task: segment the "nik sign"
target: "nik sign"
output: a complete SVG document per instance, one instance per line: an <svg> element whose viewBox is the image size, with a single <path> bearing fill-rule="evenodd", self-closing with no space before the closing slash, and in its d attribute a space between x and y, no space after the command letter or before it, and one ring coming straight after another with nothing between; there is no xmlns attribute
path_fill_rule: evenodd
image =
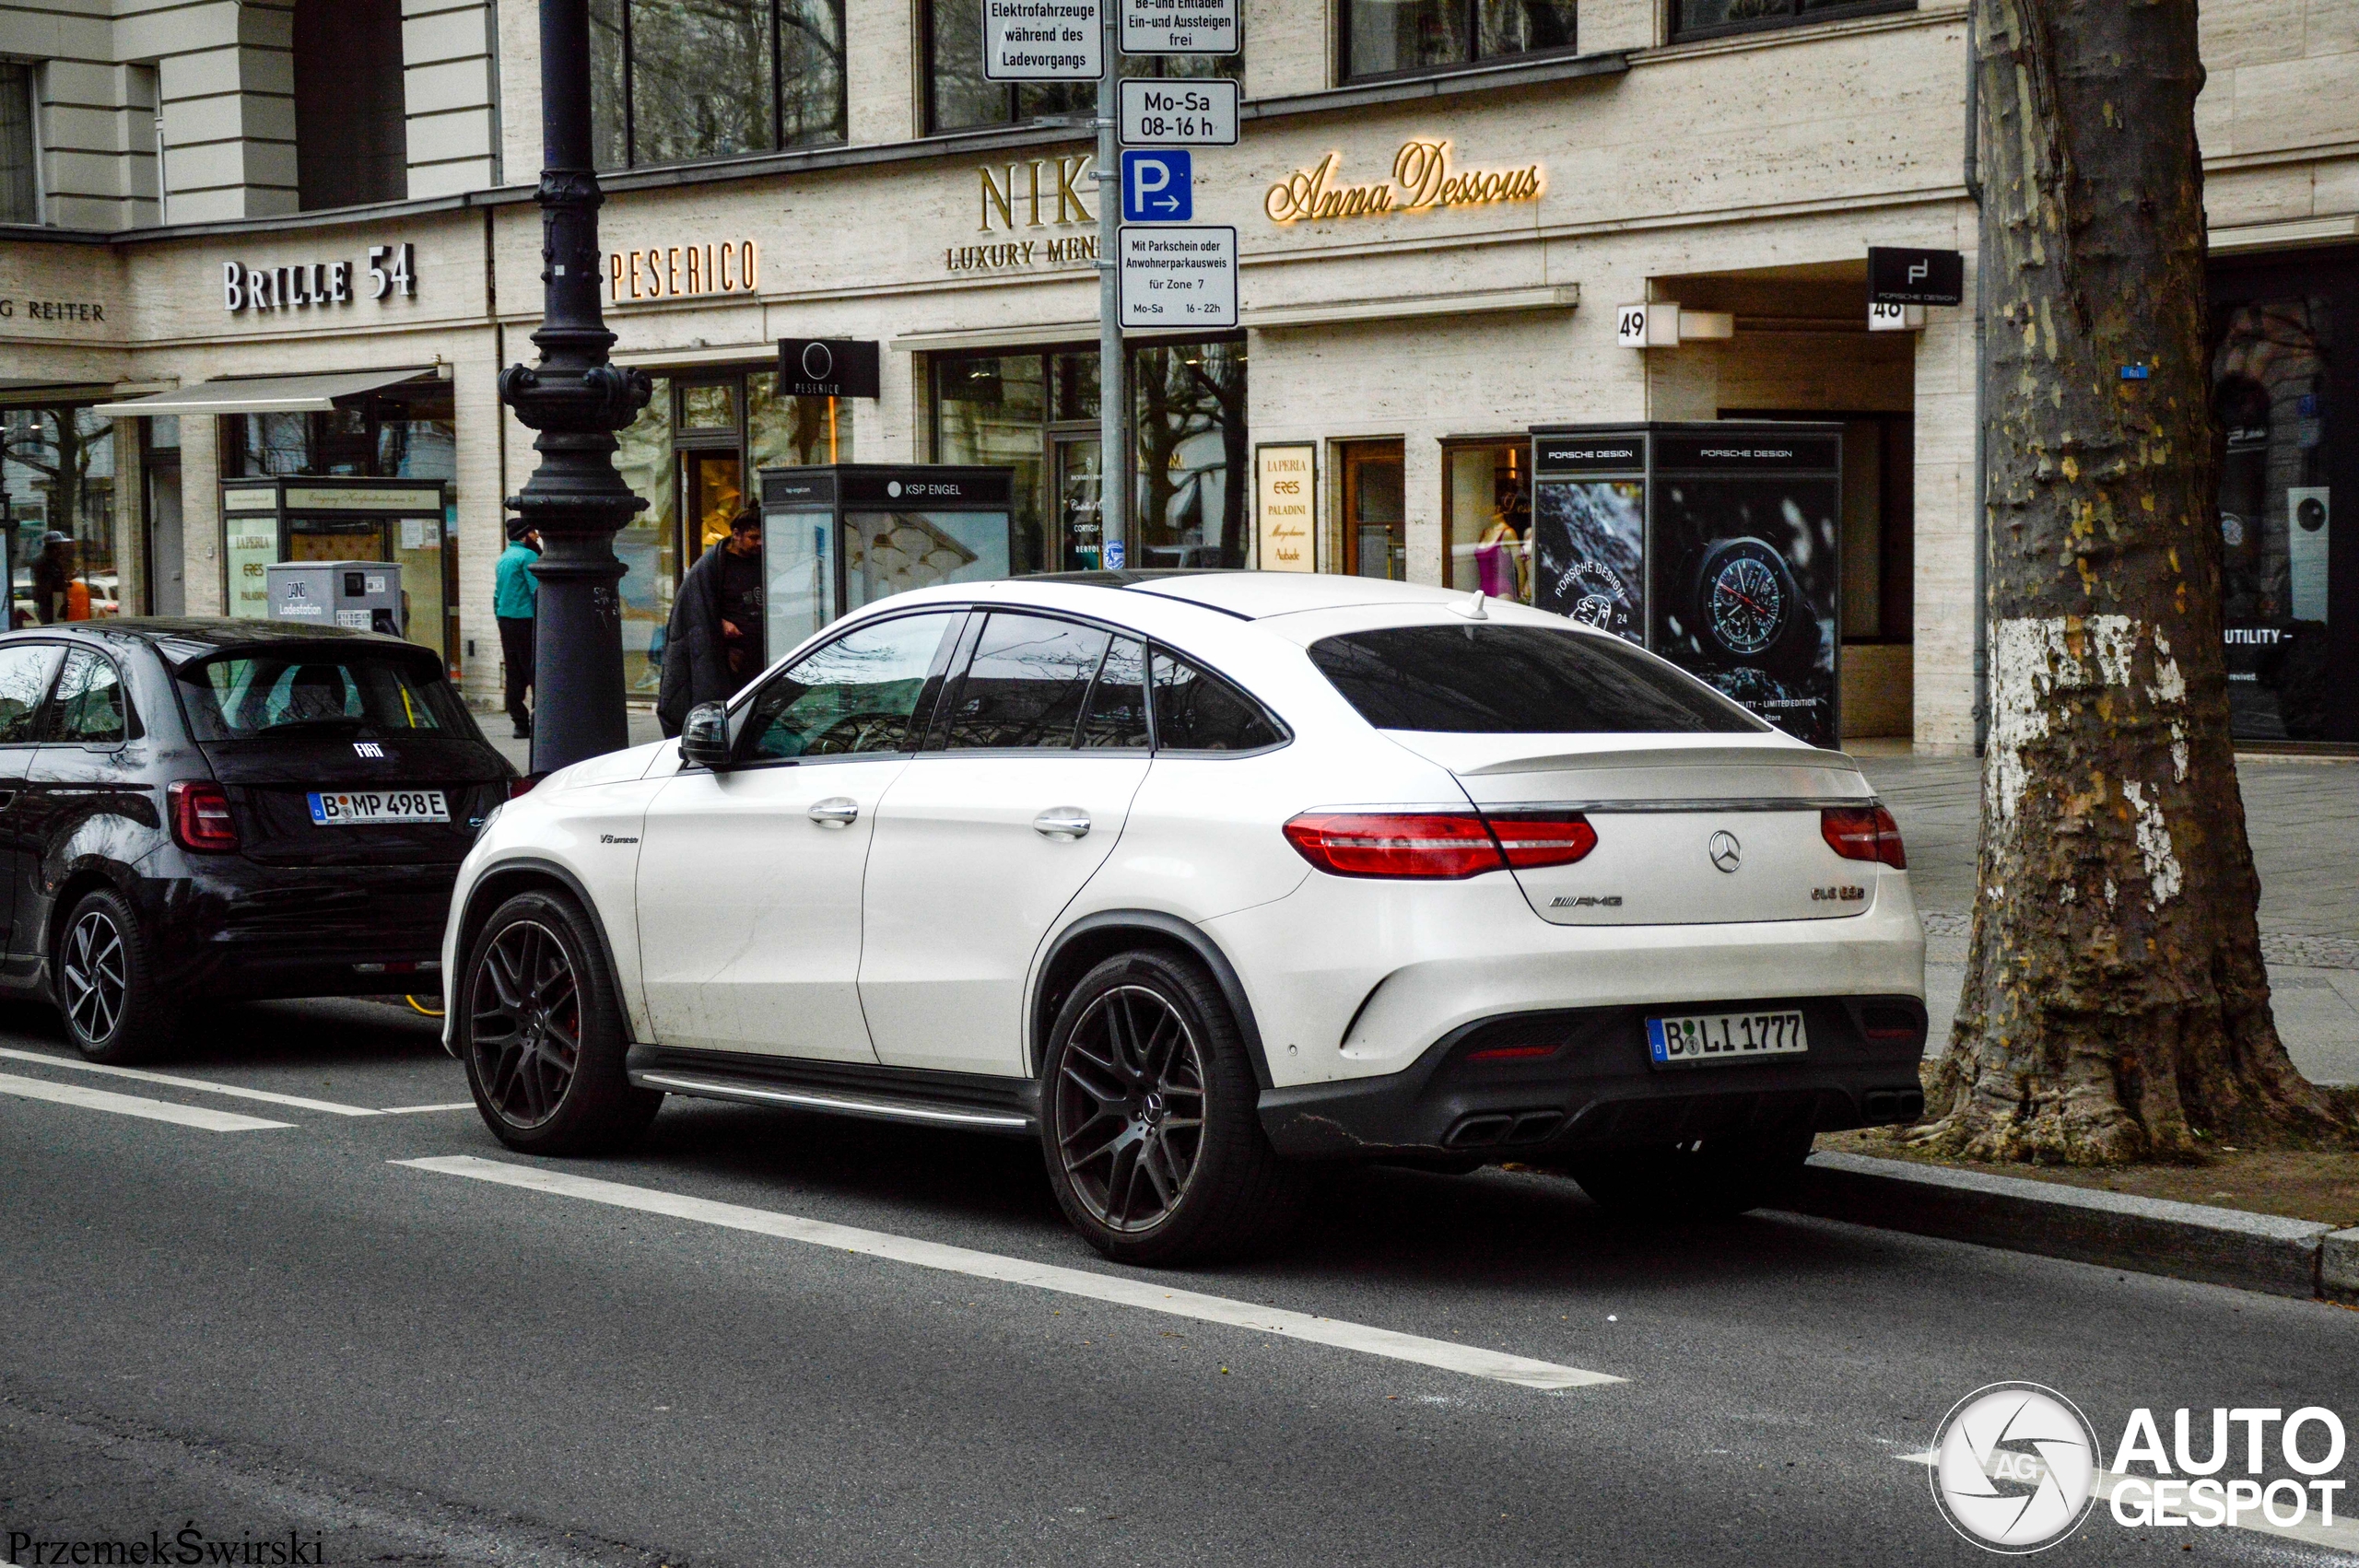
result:
<svg viewBox="0 0 2359 1568"><path fill-rule="evenodd" d="M1192 171L1191 153L1177 149L1124 150L1121 155L1121 216L1124 222L1187 222L1192 218Z"/></svg>

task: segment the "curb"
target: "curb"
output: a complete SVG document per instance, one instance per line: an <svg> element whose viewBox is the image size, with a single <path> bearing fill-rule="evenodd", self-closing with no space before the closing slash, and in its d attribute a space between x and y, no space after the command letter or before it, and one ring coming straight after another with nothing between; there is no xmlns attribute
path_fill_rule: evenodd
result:
<svg viewBox="0 0 2359 1568"><path fill-rule="evenodd" d="M2293 1297L2359 1302L2359 1229L2062 1185L1838 1153L1812 1154L1796 1190L1782 1209L1822 1218Z"/></svg>

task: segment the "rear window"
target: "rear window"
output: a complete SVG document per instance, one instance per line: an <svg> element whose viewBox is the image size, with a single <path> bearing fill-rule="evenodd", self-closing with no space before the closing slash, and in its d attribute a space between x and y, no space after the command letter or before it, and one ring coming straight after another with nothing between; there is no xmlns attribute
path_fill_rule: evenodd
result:
<svg viewBox="0 0 2359 1568"><path fill-rule="evenodd" d="M199 741L236 741L307 735L358 736L424 731L472 739L473 731L448 681L431 664L394 652L264 650L213 658L176 672L193 732Z"/></svg>
<svg viewBox="0 0 2359 1568"><path fill-rule="evenodd" d="M1617 638L1535 626L1468 625L1397 627L1331 637L1310 645L1310 660L1361 716L1377 729L1467 733L1757 732L1766 726L1705 686Z"/></svg>

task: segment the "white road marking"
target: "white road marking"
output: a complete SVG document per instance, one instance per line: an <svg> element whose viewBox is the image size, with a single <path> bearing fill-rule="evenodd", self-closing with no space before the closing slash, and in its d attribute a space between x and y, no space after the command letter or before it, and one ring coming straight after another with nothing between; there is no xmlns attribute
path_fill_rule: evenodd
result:
<svg viewBox="0 0 2359 1568"><path fill-rule="evenodd" d="M928 1268L1301 1340L1488 1379L1549 1390L1622 1383L1621 1377L1336 1319L1171 1288L1152 1281L1096 1273L879 1232L528 1166L462 1155L389 1162L396 1164L664 1215Z"/></svg>
<svg viewBox="0 0 2359 1568"><path fill-rule="evenodd" d="M2302 1523L2282 1527L2257 1514L2250 1519L2237 1521L2232 1527L2359 1555L2359 1523L2339 1515L2330 1526L2314 1522L2316 1497L2312 1494ZM2098 1471L2095 1491L2100 1505L2095 1513L2109 1520L2109 1504L2118 1484L2130 1479L2143 1483L2154 1478L2112 1471ZM1938 1457L1931 1450L1894 1457L1902 1461L1931 1468ZM2192 1526L2141 1526L2141 1529L2201 1529ZM2095 1527L2098 1520L2093 1517L2088 1527ZM2336 1503L2339 1508L2344 1500L2339 1496Z"/></svg>
<svg viewBox="0 0 2359 1568"><path fill-rule="evenodd" d="M298 1108L350 1117L366 1117L382 1114L375 1109L170 1075L144 1070L107 1065L13 1048L0 1047L0 1058L35 1063L51 1067L122 1078Z"/></svg>
<svg viewBox="0 0 2359 1568"><path fill-rule="evenodd" d="M477 1108L475 1102L471 1101L442 1104L409 1106L381 1108L377 1114L394 1115L441 1112L472 1111Z"/></svg>
<svg viewBox="0 0 2359 1568"><path fill-rule="evenodd" d="M286 1128L296 1125L83 1087L0 1073L0 1094L147 1118L221 1132Z"/></svg>

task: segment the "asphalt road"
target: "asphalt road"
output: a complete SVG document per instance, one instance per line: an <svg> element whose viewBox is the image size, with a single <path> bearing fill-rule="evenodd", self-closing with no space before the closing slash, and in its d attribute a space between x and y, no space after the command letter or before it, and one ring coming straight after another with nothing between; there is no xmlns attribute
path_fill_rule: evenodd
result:
<svg viewBox="0 0 2359 1568"><path fill-rule="evenodd" d="M0 1056L0 1538L294 1541L330 1562L790 1564L1349 1564L1988 1562L1937 1516L1919 1453L1954 1401L2001 1378L2049 1383L2087 1410L2109 1452L2134 1408L2317 1405L2359 1417L2359 1313L1773 1214L1672 1232L1617 1228L1562 1181L1497 1170L1464 1179L1373 1170L1336 1177L1296 1250L1281 1259L1171 1276L1112 1269L1064 1230L1027 1145L674 1101L629 1158L538 1165L502 1152L469 1109L350 1115ZM192 1081L377 1111L463 1102L464 1081L426 1026L369 1002L224 1009L165 1071ZM2102 1513L2042 1562L2349 1562L2342 1553L2249 1530L2124 1530ZM1092 1296L1127 1281L1323 1317L1330 1344ZM682 1197L737 1207L663 1212L481 1179L522 1166L616 1184L656 1205ZM1433 1364L1481 1350L1624 1379L1543 1389ZM0 1013L0 1049L63 1058L53 1024L26 1009ZM285 1123L225 1130L152 1117L192 1111ZM1404 1353L1364 1328L1423 1337Z"/></svg>

